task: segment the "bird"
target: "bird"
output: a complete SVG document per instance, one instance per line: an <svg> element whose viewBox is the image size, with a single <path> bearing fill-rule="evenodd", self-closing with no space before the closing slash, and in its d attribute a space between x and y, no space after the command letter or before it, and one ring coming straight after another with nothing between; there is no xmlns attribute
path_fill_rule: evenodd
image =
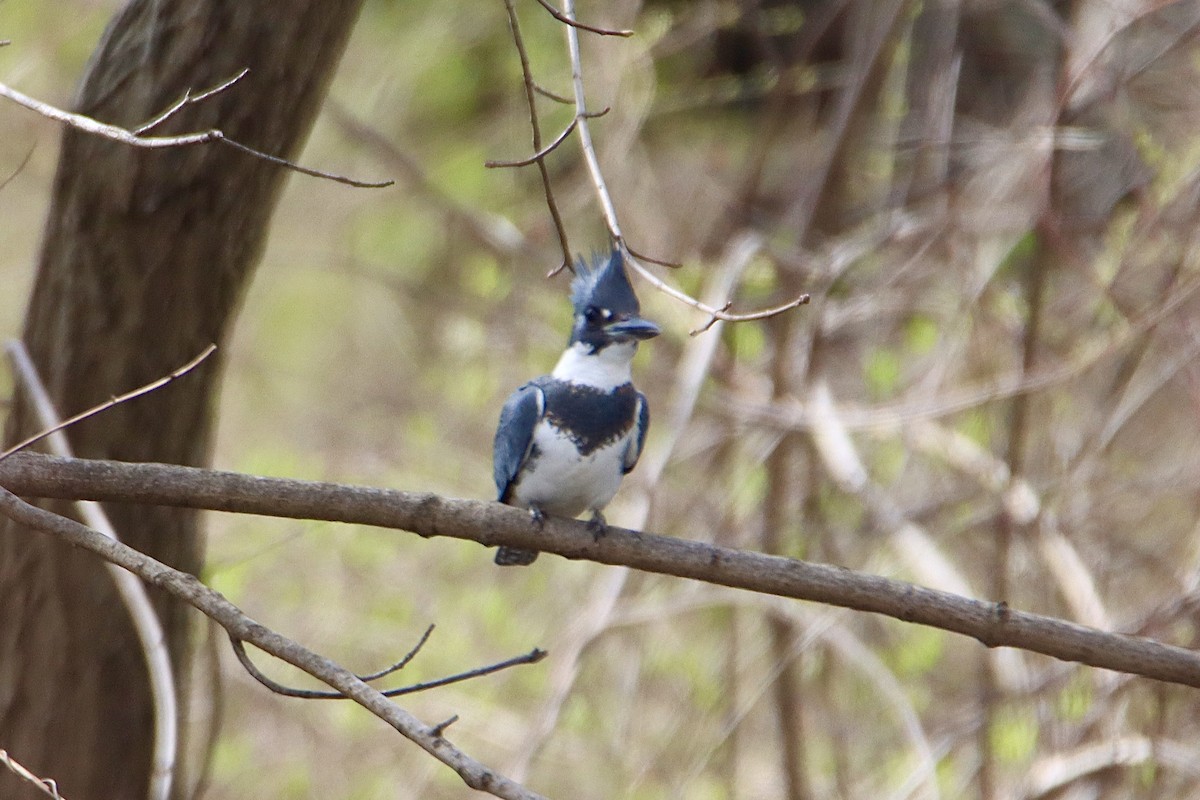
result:
<svg viewBox="0 0 1200 800"><path fill-rule="evenodd" d="M660 335L659 325L641 317L638 299L630 282L621 250L615 247L608 253L575 260L571 296L574 311L573 326L568 344L551 373L525 383L513 392L502 408L494 442L494 476L499 502L529 510L534 524L543 526L546 513L573 518L590 510L589 526L598 539L608 527L602 512L615 495L625 475L634 469L642 452L649 423L647 398L632 385L631 365L639 342ZM500 566L530 565L539 553L501 545L494 558Z"/></svg>

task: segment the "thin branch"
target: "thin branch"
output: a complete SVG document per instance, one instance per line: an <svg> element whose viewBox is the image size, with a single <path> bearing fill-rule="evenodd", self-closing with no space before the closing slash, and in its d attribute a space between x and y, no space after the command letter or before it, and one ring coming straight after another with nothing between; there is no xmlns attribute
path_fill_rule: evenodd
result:
<svg viewBox="0 0 1200 800"><path fill-rule="evenodd" d="M360 486L263 477L181 466L67 459L22 452L0 463L0 511L24 524L50 525L42 513L56 520L51 527L73 541L81 541L81 532L60 532L70 521L25 505L12 492L34 497L85 498L372 525L412 532L423 537L443 536L478 542L488 548L500 545L558 553L566 558L589 560L758 592L866 611L969 636L990 647L1016 647L1060 659L1200 688L1200 652L1130 635L1106 632L1067 621L848 569L609 526L606 535L597 539L585 522L550 516L541 529L529 525L529 512L497 503L446 498L437 495ZM283 650L277 641L256 640L239 621L232 632L276 656ZM353 687L356 698L365 696L356 677L341 671L333 688ZM95 546L86 544L108 559L114 551L107 546ZM125 553L117 563L125 566L130 557ZM154 582L175 580L155 577Z"/></svg>
<svg viewBox="0 0 1200 800"><path fill-rule="evenodd" d="M508 168L528 166L540 161L560 146L575 129L578 123L577 117L548 145L533 155L524 159L509 161L490 160L485 162L485 168Z"/></svg>
<svg viewBox="0 0 1200 800"><path fill-rule="evenodd" d="M73 520L29 504L6 489L0 487L0 513L27 528L52 535L72 545L83 548L128 571L198 609L222 626L231 637L251 643L266 652L297 667L347 696L386 722L394 729L455 771L469 787L509 800L538 800L542 797L471 758L441 736L445 726L430 727L396 705L345 668L247 617L239 608L189 574L179 571ZM26 462L30 454L21 454L1 463L7 466Z"/></svg>
<svg viewBox="0 0 1200 800"><path fill-rule="evenodd" d="M249 69L245 68L235 76L210 89L195 95L191 94L191 89L186 90L182 97L161 113L142 125L130 131L136 136L141 136L164 122L187 105L198 103L223 91L236 83L249 73Z"/></svg>
<svg viewBox="0 0 1200 800"><path fill-rule="evenodd" d="M521 31L519 19L515 7L514 0L504 0L514 42L518 53L521 66L530 122L533 149L536 153L542 151L542 141L535 94L537 90L533 77L529 57ZM550 273L551 276L571 266L572 256L566 228L555 198L548 169L543 159L539 158L536 162L541 177L548 210L558 236L563 259L558 267Z"/></svg>
<svg viewBox="0 0 1200 800"><path fill-rule="evenodd" d="M302 174L329 180L358 188L384 188L394 185L395 181L391 179L378 182L367 182L307 167L280 157L268 154L224 136L220 131L213 131L220 135L216 140L228 146L258 158Z"/></svg>
<svg viewBox="0 0 1200 800"><path fill-rule="evenodd" d="M565 14L546 0L538 0L540 5L557 20L570 27L581 29L596 34L603 36L629 37L634 35L634 31L626 29L606 29L580 22L574 18L573 14Z"/></svg>
<svg viewBox="0 0 1200 800"><path fill-rule="evenodd" d="M416 644L397 662L374 673L358 676L365 682L370 683L402 669L412 661L428 641L435 627L435 624L429 624Z"/></svg>
<svg viewBox="0 0 1200 800"><path fill-rule="evenodd" d="M146 394L166 385L191 371L211 355L216 349L216 344L210 344L198 355L182 366L165 376L124 394L110 399L62 422L52 423L43 422L46 428L11 447L0 454L0 461L23 449L64 429L119 404ZM17 340L6 342L6 348L15 363L24 351L23 345ZM36 373L30 372L25 375L27 380Z"/></svg>
<svg viewBox="0 0 1200 800"><path fill-rule="evenodd" d="M574 20L574 0L564 0L564 14L568 23L565 27L572 72L578 134L586 165L598 198L606 225L614 243L623 250L628 264L655 288L684 303L709 315L709 320L690 334L694 336L709 329L718 320L737 322L766 319L808 303L811 297L805 294L774 308L748 313L730 313L728 304L723 308L712 307L664 282L647 269L626 243L618 221L613 201L602 172L591 136L588 120L591 116L586 107L579 39Z"/></svg>
<svg viewBox="0 0 1200 800"><path fill-rule="evenodd" d="M368 182L305 167L285 159L264 153L227 137L221 130L217 129L171 136L143 136L136 131L101 122L87 116L66 111L24 94L0 82L0 95L43 116L88 133L134 147L153 149L182 147L219 142L258 158L300 173L330 180L358 188L382 188L393 185L394 181ZM141 128L147 129L163 121L157 118ZM173 108L159 116L164 119L179 109ZM205 96L211 96L214 90L209 90Z"/></svg>
<svg viewBox="0 0 1200 800"><path fill-rule="evenodd" d="M546 651L536 648L528 653L489 665L439 679L381 691L382 696L390 698L420 692L488 675L514 666L537 663L547 655ZM247 654L242 641L231 636L230 641L237 659L253 678L272 692L285 696L303 699L348 699L346 695L340 692L309 690L290 687L273 680L260 671ZM367 682L395 671L399 667L395 665L374 676L356 676L360 680Z"/></svg>
<svg viewBox="0 0 1200 800"><path fill-rule="evenodd" d="M0 184L0 190L2 190L27 167L35 149L35 146L31 146L21 161L17 166Z"/></svg>
<svg viewBox="0 0 1200 800"><path fill-rule="evenodd" d="M114 583L118 596L128 613L141 647L150 686L155 720L150 784L147 791L151 800L166 800L170 796L176 772L179 732L175 677L161 623L142 584L131 574L107 562L107 570ZM59 457L73 456L69 441L61 429L70 423L63 423L22 341L14 339L6 345L16 373L40 424L48 429L33 439L47 438L52 452ZM75 506L88 525L114 540L119 539L114 525L98 502L75 500ZM164 385L178 376L174 374L153 383L152 387L130 394L134 396ZM202 359L196 359L176 373L183 374ZM115 398L103 407L110 407L121 401ZM78 418L82 419L96 412L86 412Z"/></svg>
<svg viewBox="0 0 1200 800"><path fill-rule="evenodd" d="M575 21L574 0L564 0L563 19L572 71L572 82L580 144L592 182L596 189L606 225L614 242L619 244L623 242L623 237L612 200L599 164L587 121L589 117L586 105L578 31Z"/></svg>
<svg viewBox="0 0 1200 800"><path fill-rule="evenodd" d="M55 800L65 800L59 792L56 783L53 779L46 779L40 778L16 761L4 750L0 748L0 763L12 772L33 786L43 794ZM0 42L1 46L9 42Z"/></svg>
<svg viewBox="0 0 1200 800"><path fill-rule="evenodd" d="M810 302L811 298L807 292L779 306L749 313L729 313L732 302L728 302L721 308L713 307L670 285L663 281L643 266L637 258L626 247L625 251L629 256L626 260L638 273L654 287L685 304L697 309L709 315L709 321L689 333L694 336L708 330L719 320L729 322L740 322L763 319L777 315Z"/></svg>
<svg viewBox="0 0 1200 800"><path fill-rule="evenodd" d="M551 91L535 83L533 87L535 92L555 102L566 105L573 105L574 101L573 99Z"/></svg>

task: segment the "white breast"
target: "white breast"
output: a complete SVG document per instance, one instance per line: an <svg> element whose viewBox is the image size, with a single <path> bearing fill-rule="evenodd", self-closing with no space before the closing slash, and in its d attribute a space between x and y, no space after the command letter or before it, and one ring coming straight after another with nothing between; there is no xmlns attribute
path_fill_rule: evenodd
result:
<svg viewBox="0 0 1200 800"><path fill-rule="evenodd" d="M513 491L513 504L523 507L536 506L551 514L574 517L586 511L600 511L609 503L619 488L623 475L623 459L632 431L612 444L598 449L586 456L581 457L573 442L553 429L543 420L534 431L534 446L538 451L537 461L524 471Z"/></svg>

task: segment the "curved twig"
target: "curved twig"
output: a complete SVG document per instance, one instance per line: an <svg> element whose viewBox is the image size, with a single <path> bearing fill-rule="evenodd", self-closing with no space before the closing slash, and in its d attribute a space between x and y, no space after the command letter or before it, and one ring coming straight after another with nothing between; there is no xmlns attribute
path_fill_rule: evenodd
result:
<svg viewBox="0 0 1200 800"><path fill-rule="evenodd" d="M570 27L581 29L602 36L630 37L634 35L634 31L627 29L607 29L583 23L575 19L573 13L565 14L546 0L538 0L540 5L557 20Z"/></svg>
<svg viewBox="0 0 1200 800"><path fill-rule="evenodd" d="M384 697L390 698L432 689L488 675L514 666L537 663L547 655L546 651L536 648L528 653L499 662L439 679L386 690L379 690ZM260 671L246 653L242 640L230 633L230 641L238 661L255 680L276 694L303 699L351 699L344 693L335 691L309 690L290 687L273 680ZM377 673L356 677L365 684L394 672L406 665L424 644L433 628L431 624L419 643L399 662Z"/></svg>
<svg viewBox="0 0 1200 800"><path fill-rule="evenodd" d="M560 146L578 125L578 118L572 120L560 134L548 145L530 157L523 159L507 161L495 160L485 161L485 168L508 168L528 166L540 161Z"/></svg>

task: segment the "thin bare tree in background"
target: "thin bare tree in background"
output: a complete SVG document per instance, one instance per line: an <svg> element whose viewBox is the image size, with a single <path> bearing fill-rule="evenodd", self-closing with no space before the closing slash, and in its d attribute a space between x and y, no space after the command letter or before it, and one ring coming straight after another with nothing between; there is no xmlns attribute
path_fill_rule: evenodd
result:
<svg viewBox="0 0 1200 800"><path fill-rule="evenodd" d="M72 412L160 375L213 342L225 342L241 295L261 252L272 211L286 171L228 148L205 146L149 152L67 129L35 286L22 335L59 409ZM151 701L139 646L110 580L95 558L6 524L0 528L0 720L5 745L37 773L53 776L69 797L143 798L147 792L153 727ZM220 128L231 137L273 156L292 157L308 134L360 6L360 2L208 3L132 1L111 21L78 92L76 109L97 119L131 128L147 122L188 92L214 86L248 69L236 88L181 110L160 128L163 133ZM213 405L221 369L219 354L183 385L140 399L71 430L70 439L79 455L203 466L209 459ZM119 532L132 546L192 574L201 571L204 543L194 511L113 505L109 510ZM152 589L178 674L188 674L189 632L182 606ZM39 427L24 403L18 402L4 437L11 444ZM0 776L0 793L7 797L34 796L6 773ZM189 787L176 781L176 796L186 796Z"/></svg>

